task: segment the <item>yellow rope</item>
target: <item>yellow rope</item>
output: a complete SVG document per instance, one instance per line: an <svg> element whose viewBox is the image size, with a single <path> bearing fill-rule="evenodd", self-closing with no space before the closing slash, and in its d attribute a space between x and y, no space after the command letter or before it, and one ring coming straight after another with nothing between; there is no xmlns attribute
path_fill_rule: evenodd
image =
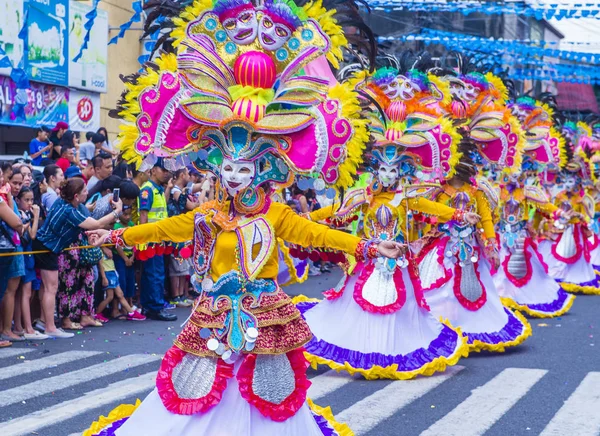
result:
<svg viewBox="0 0 600 436"><path fill-rule="evenodd" d="M51 253L51 250L40 250L38 251L18 252L4 253L0 253L0 257L7 257L21 255L29 255L40 254ZM86 245L88 246L69 247L61 251L79 250L80 249L94 248L96 246L90 245ZM103 244L102 247L111 247L116 244Z"/></svg>

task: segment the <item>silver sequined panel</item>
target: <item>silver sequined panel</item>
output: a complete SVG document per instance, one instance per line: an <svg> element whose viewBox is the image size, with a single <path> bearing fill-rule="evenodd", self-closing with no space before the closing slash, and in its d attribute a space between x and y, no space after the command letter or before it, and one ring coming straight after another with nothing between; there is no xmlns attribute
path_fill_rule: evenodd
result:
<svg viewBox="0 0 600 436"><path fill-rule="evenodd" d="M386 306L395 303L398 298L398 296L392 274L384 270L376 268L375 269L365 283L362 290L362 297L367 301L375 306L380 307Z"/></svg>
<svg viewBox="0 0 600 436"><path fill-rule="evenodd" d="M438 254L437 249L433 249L425 256L419 265L419 277L423 288L429 288L433 284L440 278L444 277L445 272L438 262Z"/></svg>
<svg viewBox="0 0 600 436"><path fill-rule="evenodd" d="M514 277L519 279L525 277L527 273L527 265L524 248L525 239L517 239L514 250L508 262L507 267L508 272Z"/></svg>
<svg viewBox="0 0 600 436"><path fill-rule="evenodd" d="M556 252L561 256L565 258L571 258L576 254L577 250L575 241L573 233L574 231L574 226L570 225L565 230L561 238L556 247Z"/></svg>
<svg viewBox="0 0 600 436"><path fill-rule="evenodd" d="M475 269L475 265L473 263L469 262L462 267L462 273L461 277L460 290L462 294L468 301L473 302L477 301L483 293L482 287L476 275Z"/></svg>
<svg viewBox="0 0 600 436"><path fill-rule="evenodd" d="M252 387L254 394L267 401L275 404L279 404L285 400L295 389L295 375L288 359L284 353L280 355L257 355Z"/></svg>
<svg viewBox="0 0 600 436"><path fill-rule="evenodd" d="M173 369L172 378L174 388L179 397L183 399L197 399L206 396L211 390L215 379L217 360L213 358L195 356L190 354L186 354L178 365Z"/></svg>

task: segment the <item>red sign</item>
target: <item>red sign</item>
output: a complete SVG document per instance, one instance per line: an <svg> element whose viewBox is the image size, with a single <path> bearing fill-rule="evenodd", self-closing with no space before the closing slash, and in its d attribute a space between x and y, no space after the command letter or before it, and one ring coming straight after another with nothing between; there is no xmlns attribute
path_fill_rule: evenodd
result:
<svg viewBox="0 0 600 436"><path fill-rule="evenodd" d="M79 118L82 122L88 122L92 119L93 115L93 104L90 98L85 97L80 99L77 105L77 114Z"/></svg>

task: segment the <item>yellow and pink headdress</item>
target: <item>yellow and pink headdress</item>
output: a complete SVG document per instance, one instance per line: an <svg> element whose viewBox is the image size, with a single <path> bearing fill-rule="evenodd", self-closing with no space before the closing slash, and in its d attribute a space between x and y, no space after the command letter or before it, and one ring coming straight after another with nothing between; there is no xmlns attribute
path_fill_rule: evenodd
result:
<svg viewBox="0 0 600 436"><path fill-rule="evenodd" d="M341 48L346 42L342 30L317 1L298 8L291 0L268 0L257 7L247 0L219 0L214 3L197 0L171 21L177 25L171 34L176 53L162 53L139 74L128 78L118 114L124 121L119 138L119 146L127 160L136 162L143 169L151 167L160 156L171 169L192 164L199 169L216 172L224 158L256 163L257 174L252 186L239 194L241 203L251 210L262 201L257 186L274 184L287 187L297 174L315 177L330 187L350 187L368 135L364 120L359 119L359 107L355 92L348 85L336 84L332 87L326 79L305 75L303 70L313 62L326 57L335 62L341 55Z"/></svg>

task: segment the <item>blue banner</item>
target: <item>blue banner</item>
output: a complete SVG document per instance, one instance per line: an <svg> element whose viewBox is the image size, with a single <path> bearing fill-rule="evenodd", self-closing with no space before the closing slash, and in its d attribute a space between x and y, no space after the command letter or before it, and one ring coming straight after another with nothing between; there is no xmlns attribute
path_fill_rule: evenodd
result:
<svg viewBox="0 0 600 436"><path fill-rule="evenodd" d="M29 7L27 25L27 41L26 45L27 57L27 73L31 79L40 82L68 86L68 40L69 0L29 0Z"/></svg>

